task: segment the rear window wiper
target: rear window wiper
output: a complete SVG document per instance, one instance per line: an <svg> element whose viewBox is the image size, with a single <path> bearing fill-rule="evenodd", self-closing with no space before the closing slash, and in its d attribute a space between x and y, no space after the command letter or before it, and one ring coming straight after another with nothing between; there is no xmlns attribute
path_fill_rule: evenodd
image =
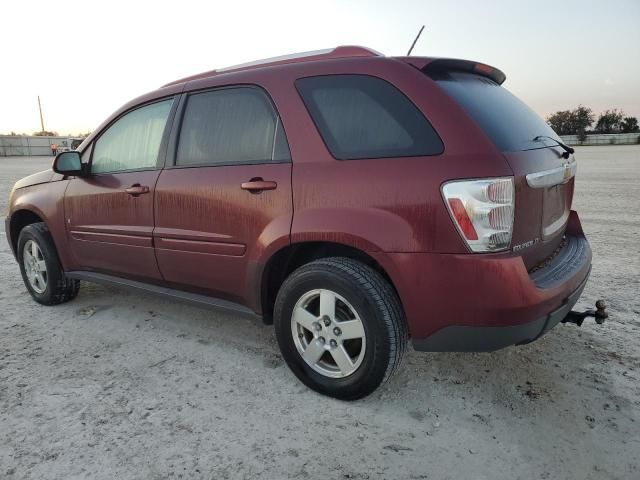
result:
<svg viewBox="0 0 640 480"><path fill-rule="evenodd" d="M570 154L572 154L575 152L574 148L573 148L554 138L549 136L544 135L540 135L533 138L533 141L540 141L543 139L549 139L556 143L559 146L565 151L562 155L563 158L568 159Z"/></svg>

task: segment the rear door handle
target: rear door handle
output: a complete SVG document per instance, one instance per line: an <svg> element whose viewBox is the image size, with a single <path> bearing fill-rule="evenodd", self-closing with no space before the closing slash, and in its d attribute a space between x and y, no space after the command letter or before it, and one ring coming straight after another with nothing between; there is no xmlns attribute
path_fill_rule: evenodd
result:
<svg viewBox="0 0 640 480"><path fill-rule="evenodd" d="M265 190L273 190L277 188L277 183L274 181L265 181L261 178L253 178L248 182L244 182L240 185L243 190L247 190L252 193L259 193Z"/></svg>
<svg viewBox="0 0 640 480"><path fill-rule="evenodd" d="M150 191L149 187L145 185L135 184L125 189L125 192L130 195L136 197L142 194L145 194L150 192Z"/></svg>

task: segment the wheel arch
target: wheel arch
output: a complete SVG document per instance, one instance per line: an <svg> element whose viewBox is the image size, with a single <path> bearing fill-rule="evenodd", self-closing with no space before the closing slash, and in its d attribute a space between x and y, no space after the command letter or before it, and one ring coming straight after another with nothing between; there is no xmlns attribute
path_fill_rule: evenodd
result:
<svg viewBox="0 0 640 480"><path fill-rule="evenodd" d="M273 309L277 294L282 284L289 274L298 268L315 260L331 257L345 257L360 261L377 271L387 280L397 294L398 292L390 276L382 266L370 255L365 251L356 247L342 243L327 241L308 241L290 244L280 249L270 256L262 271L259 292L262 317L265 324L273 324Z"/></svg>
<svg viewBox="0 0 640 480"><path fill-rule="evenodd" d="M14 255L17 255L18 239L21 231L27 226L32 224L41 222L46 224L43 213L33 209L22 208L15 211L11 214L9 222L9 232L7 232Z"/></svg>

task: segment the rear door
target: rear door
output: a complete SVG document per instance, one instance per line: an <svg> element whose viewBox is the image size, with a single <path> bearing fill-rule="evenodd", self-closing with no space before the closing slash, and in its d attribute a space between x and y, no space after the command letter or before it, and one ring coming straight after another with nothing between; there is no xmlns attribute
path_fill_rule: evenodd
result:
<svg viewBox="0 0 640 480"><path fill-rule="evenodd" d="M109 126L92 145L90 176L72 179L66 191L64 201L67 231L77 268L107 273L147 281L161 281L152 243L154 190L160 171L159 158L167 137L166 131L174 99L168 99L142 106L126 113Z"/></svg>
<svg viewBox="0 0 640 480"><path fill-rule="evenodd" d="M261 88L249 86L219 88L187 95L179 112L180 129L172 143L170 163L161 174L156 187L154 240L159 268L165 280L175 287L247 304L247 292L252 288L250 280L256 261L275 239L289 238L292 217L291 166L289 151L281 122L271 100Z"/></svg>
<svg viewBox="0 0 640 480"><path fill-rule="evenodd" d="M573 180L576 164L573 158L565 158L566 154L558 145L559 137L534 111L492 79L476 73L433 69L429 74L472 118L485 132L505 157L514 173L516 190L514 228L511 245L513 250L521 253L527 266L532 267L552 253L561 242L569 216L573 194Z"/></svg>

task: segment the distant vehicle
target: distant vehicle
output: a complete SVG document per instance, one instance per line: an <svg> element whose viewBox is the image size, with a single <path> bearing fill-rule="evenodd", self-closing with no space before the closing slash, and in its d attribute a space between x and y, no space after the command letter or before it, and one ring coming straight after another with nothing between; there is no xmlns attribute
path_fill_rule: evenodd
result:
<svg viewBox="0 0 640 480"><path fill-rule="evenodd" d="M583 291L591 266L591 251L575 211L571 211L576 161L548 125L502 86L506 76L496 68L472 61L415 57L386 57L362 47L342 47L203 73L174 82L124 105L74 151L58 154L52 169L18 181L11 194L6 232L28 290L36 301L49 306L75 298L80 280L117 285L241 313L261 316L267 324L273 323L284 360L303 383L324 394L350 400L370 394L398 368L409 337L417 351L488 351L533 341L564 319Z"/></svg>
<svg viewBox="0 0 640 480"><path fill-rule="evenodd" d="M84 139L76 138L75 138L71 140L71 144L70 149L72 150L76 150L82 143Z"/></svg>
<svg viewBox="0 0 640 480"><path fill-rule="evenodd" d="M75 138L68 140L64 140L57 144L57 152L63 152L75 150L82 144L83 140L84 139Z"/></svg>

